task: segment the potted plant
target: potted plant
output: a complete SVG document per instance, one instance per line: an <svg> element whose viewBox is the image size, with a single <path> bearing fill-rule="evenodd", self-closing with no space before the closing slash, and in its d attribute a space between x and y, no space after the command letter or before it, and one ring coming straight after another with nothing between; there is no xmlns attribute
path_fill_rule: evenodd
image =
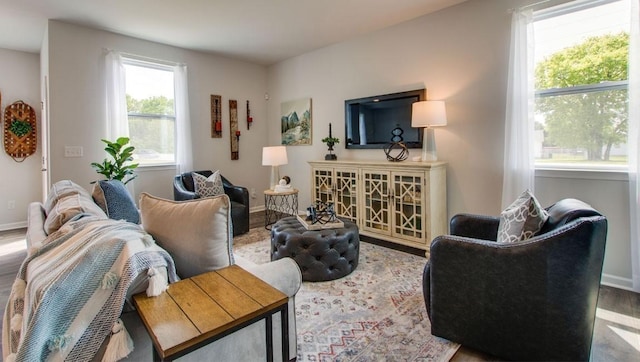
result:
<svg viewBox="0 0 640 362"><path fill-rule="evenodd" d="M325 160L337 160L337 156L333 153L333 147L334 145L339 143L339 139L335 137L329 136L330 137L326 137L321 140L322 142L327 144L328 148L329 154L325 155Z"/></svg>
<svg viewBox="0 0 640 362"><path fill-rule="evenodd" d="M332 136L332 126L330 122L329 125L329 136L324 138L320 141L327 144L328 148L329 154L325 155L325 160L337 160L337 156L333 154L333 146L338 143L339 143L339 139L335 137Z"/></svg>
<svg viewBox="0 0 640 362"><path fill-rule="evenodd" d="M102 163L92 162L91 166L95 169L98 174L105 176L107 180L118 180L126 184L137 177L134 171L138 166L138 163L128 163L134 160L133 159L134 146L127 146L129 139L128 137L120 137L114 143L104 139L100 140L106 144L105 151L111 156L112 160L104 159Z"/></svg>

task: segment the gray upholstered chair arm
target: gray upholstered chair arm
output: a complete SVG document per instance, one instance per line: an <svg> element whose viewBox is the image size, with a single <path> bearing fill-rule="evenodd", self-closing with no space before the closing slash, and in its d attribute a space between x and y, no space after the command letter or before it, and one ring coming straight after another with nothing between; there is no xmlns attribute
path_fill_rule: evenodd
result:
<svg viewBox="0 0 640 362"><path fill-rule="evenodd" d="M458 214L453 216L450 222L450 234L460 236L479 239L490 240L495 241L497 238L497 234L500 218L498 217L462 213L464 214Z"/></svg>
<svg viewBox="0 0 640 362"><path fill-rule="evenodd" d="M293 297L298 291L302 284L302 277L301 272L297 264L290 258L286 258L262 264L255 264L237 255L234 254L235 264L243 268L288 296Z"/></svg>

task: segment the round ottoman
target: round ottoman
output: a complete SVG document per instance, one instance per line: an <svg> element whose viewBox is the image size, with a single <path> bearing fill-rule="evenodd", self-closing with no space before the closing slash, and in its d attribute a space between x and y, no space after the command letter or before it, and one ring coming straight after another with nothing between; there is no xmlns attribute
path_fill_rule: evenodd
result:
<svg viewBox="0 0 640 362"><path fill-rule="evenodd" d="M343 220L344 228L317 230L308 230L294 217L286 217L274 224L271 231L271 261L290 256L300 267L304 281L326 281L341 278L351 273L358 266L359 250L359 232L357 227L354 223Z"/></svg>

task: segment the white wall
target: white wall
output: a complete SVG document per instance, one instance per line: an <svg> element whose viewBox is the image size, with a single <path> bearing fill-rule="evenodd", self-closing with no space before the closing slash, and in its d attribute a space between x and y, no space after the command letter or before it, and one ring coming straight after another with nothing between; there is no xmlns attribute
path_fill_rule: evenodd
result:
<svg viewBox="0 0 640 362"><path fill-rule="evenodd" d="M258 198L251 200L251 207L264 204L261 191L268 187L268 167L261 167L261 151L266 142L266 103L264 96L266 89L266 68L262 66L203 53L196 52L51 20L48 26L48 36L49 90L51 183L63 179L70 179L90 189L90 182L97 179L99 175L90 167L90 163L105 158L104 145L99 141L106 136L103 66L103 49L106 48L157 59L186 63L188 68L189 97L194 151L194 169L220 169L225 177L236 184L257 190ZM174 168L141 169L138 178L134 181L135 199L142 190L161 197L173 198L172 180L176 172ZM235 161L230 160L229 117L228 99L237 99L241 133L240 144L240 159ZM210 138L211 117L210 112L210 94L222 95L223 102L223 138ZM64 146L83 146L84 156L79 158L64 158ZM250 131L246 128L246 100L250 100L254 121Z"/></svg>
<svg viewBox="0 0 640 362"><path fill-rule="evenodd" d="M511 7L537 1L471 0L459 5L345 42L307 53L271 66L268 73L269 96L269 144L279 144L280 102L310 96L313 101L313 146L288 146L289 164L281 167L281 174L299 175L292 181L300 190L300 207L305 208L311 201L309 160L323 158L327 148L320 140L327 135L329 122L342 143L336 146L338 159L368 159L385 160L383 150L345 150L344 145L344 130L344 100L421 88L427 88L427 98L447 100L448 126L435 129L439 158L449 163L447 171L448 216L463 212L497 215L501 208L505 105L508 69ZM631 270L629 254L628 188L625 175L566 174L559 176L541 174L536 179L536 193L545 206L565 197L584 199L609 217L609 230L603 278L605 282L627 288L631 286ZM411 150L411 156L420 155L420 150Z"/></svg>
<svg viewBox="0 0 640 362"><path fill-rule="evenodd" d="M3 147L0 153L0 168L2 176L0 180L0 230L12 229L26 226L27 207L29 202L40 200L40 144L35 154L29 157L25 161L18 163L4 152L4 142L2 142ZM4 108L16 101L21 100L33 107L35 111L39 128L41 119L39 91L39 79L40 71L38 54L10 50L0 49L0 92L1 96L0 111L0 137L2 137L4 126ZM13 209L7 208L11 200L15 205Z"/></svg>

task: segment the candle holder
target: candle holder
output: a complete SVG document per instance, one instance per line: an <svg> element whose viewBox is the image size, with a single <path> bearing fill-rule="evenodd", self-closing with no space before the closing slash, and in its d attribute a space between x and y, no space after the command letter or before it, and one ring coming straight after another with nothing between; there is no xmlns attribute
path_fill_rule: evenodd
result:
<svg viewBox="0 0 640 362"><path fill-rule="evenodd" d="M325 160L337 160L337 156L333 153L333 147L334 145L339 143L339 138L332 137L332 134L331 123L329 123L329 136L324 138L320 141L327 144L329 153L325 155Z"/></svg>

